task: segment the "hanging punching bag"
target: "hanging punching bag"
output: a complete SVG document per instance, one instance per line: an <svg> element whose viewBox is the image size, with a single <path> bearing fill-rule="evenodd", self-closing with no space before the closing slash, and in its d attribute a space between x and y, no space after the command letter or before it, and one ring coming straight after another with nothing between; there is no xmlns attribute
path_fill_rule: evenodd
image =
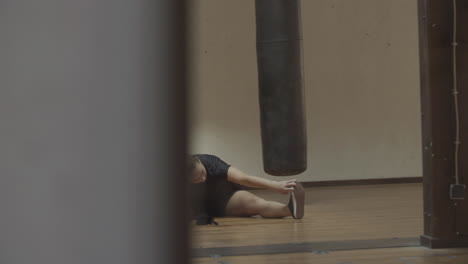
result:
<svg viewBox="0 0 468 264"><path fill-rule="evenodd" d="M307 142L304 103L304 93L300 7L300 0L255 0L256 20L257 56L262 146L264 169L266 173L277 176L286 176L298 174L306 170L307 166Z"/></svg>

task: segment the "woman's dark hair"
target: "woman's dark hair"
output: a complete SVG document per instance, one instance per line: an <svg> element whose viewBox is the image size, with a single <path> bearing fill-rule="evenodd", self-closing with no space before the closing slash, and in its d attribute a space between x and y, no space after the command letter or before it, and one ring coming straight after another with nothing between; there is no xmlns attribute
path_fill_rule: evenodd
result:
<svg viewBox="0 0 468 264"><path fill-rule="evenodd" d="M200 160L196 157L192 155L187 155L187 165L186 167L187 171L187 175L191 176L193 172L197 163L200 163Z"/></svg>

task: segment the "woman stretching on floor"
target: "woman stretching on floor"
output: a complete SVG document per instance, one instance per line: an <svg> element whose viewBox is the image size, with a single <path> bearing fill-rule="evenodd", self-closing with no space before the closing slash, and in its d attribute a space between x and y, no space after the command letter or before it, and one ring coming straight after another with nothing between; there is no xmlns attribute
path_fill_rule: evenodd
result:
<svg viewBox="0 0 468 264"><path fill-rule="evenodd" d="M230 216L252 216L259 215L266 218L279 218L291 216L297 219L302 218L304 213L304 190L301 184L295 180L283 181L273 181L249 175L236 168L229 165L216 156L200 154L189 156L188 167L190 178L192 183L190 187L193 213L198 214L206 214L211 217ZM263 188L273 190L285 194L290 194L290 198L287 205L272 201L267 201L243 189L242 186L257 188Z"/></svg>

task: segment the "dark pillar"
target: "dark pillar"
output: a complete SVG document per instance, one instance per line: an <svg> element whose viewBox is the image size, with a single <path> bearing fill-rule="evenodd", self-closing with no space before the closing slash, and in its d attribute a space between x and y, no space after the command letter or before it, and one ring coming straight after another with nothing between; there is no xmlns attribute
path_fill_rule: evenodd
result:
<svg viewBox="0 0 468 264"><path fill-rule="evenodd" d="M422 113L424 196L424 234L421 238L422 245L433 248L461 246L468 246L468 198L465 193L464 200L450 200L450 185L455 183L454 156L454 146L456 132L455 119L455 111L453 95L452 39L453 35L453 8L452 1L428 0L418 0L420 45L421 93ZM460 184L468 184L468 128L468 56L468 1L458 0L457 5L458 9L457 30L458 45L457 50L458 94L460 117L461 142L459 156Z"/></svg>

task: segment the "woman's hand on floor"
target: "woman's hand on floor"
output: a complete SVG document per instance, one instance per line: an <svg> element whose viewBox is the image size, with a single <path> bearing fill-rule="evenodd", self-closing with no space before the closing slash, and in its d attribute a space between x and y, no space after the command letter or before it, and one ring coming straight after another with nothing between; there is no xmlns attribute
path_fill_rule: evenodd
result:
<svg viewBox="0 0 468 264"><path fill-rule="evenodd" d="M296 179L292 179L294 180L282 181L278 181L276 182L277 188L276 186L275 190L283 194L287 194L292 191L293 191L297 181Z"/></svg>

